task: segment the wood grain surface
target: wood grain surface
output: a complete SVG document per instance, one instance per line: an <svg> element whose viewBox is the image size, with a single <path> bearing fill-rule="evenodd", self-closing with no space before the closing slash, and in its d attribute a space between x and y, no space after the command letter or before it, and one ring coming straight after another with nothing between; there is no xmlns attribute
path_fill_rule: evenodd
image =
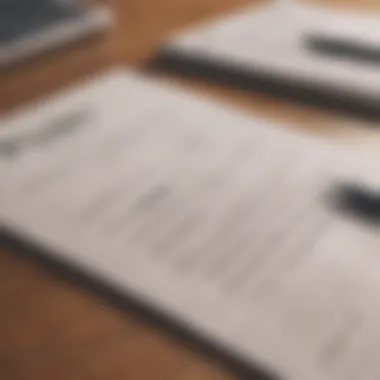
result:
<svg viewBox="0 0 380 380"><path fill-rule="evenodd" d="M0 380L74 380L213 380L237 378L225 365L197 352L180 341L138 318L135 314L126 312L109 305L102 297L60 277L37 262L23 257L6 247L0 247ZM211 17L225 14L251 1L245 0L111 0L106 2L114 13L115 23L103 37L82 42L0 72L0 113L4 112L30 101L36 101L42 97L103 69L115 65L127 65L134 68L141 67L152 56L155 46L169 35ZM188 88L250 112L289 122L296 126L334 135L349 131L351 126L355 136L361 133L357 123L331 113L299 106L262 95L204 82L171 77L165 74L164 80L174 81L178 86ZM351 6L357 9L374 10L380 6L375 1L345 0L321 0L337 6Z"/></svg>

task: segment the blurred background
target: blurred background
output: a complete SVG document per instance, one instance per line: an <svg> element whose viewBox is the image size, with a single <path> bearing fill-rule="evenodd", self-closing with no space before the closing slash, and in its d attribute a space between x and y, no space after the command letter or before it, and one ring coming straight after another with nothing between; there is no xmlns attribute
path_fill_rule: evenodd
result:
<svg viewBox="0 0 380 380"><path fill-rule="evenodd" d="M0 244L0 380L45 380L49 379L114 380L218 380L239 378L230 366L174 337L132 312L119 310L80 286L56 277L47 269L32 260L26 260L14 254L13 248ZM76 30L82 30L81 38L59 43L54 40L46 51L17 60L0 68L0 112L2 116L25 104L36 101L80 80L90 76L106 68L120 65L140 70L148 75L161 77L203 95L256 115L263 116L339 140L344 140L354 145L377 147L379 134L373 127L376 123L358 119L333 111L297 103L293 101L208 80L191 78L156 69L151 64L159 44L175 34L214 18L226 16L246 5L253 4L252 0L104 0L75 4ZM0 0L0 44L0 58L9 57L10 34L17 35L16 29L27 24L20 21L20 25L10 24L5 14L20 1L28 4L20 20L41 17L41 24L47 20L38 12L40 0ZM313 2L336 9L350 10L354 13L380 15L380 2L376 0L317 0ZM81 18L94 8L106 10L108 16L96 14L92 20ZM39 26L38 22L30 25L30 31ZM86 33L81 29L85 23L89 25ZM17 11L12 10L12 17L17 18ZM263 4L266 0L258 0L257 5Z"/></svg>

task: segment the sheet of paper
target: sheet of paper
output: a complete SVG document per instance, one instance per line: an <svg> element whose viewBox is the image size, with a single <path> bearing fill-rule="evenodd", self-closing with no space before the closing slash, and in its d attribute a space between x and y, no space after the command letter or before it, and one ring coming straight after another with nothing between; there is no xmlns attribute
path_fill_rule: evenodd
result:
<svg viewBox="0 0 380 380"><path fill-rule="evenodd" d="M378 64L369 63L362 59L344 59L317 53L309 49L306 42L307 35L347 40L370 47L380 47L380 31L378 27L380 18L375 16L340 11L327 7L303 4L299 1L274 1L260 6L252 5L232 15L189 29L167 41L162 47L168 51L186 55L193 59L202 59L231 66L236 69L261 71L272 75L314 83L318 87L322 85L373 100L380 96L380 81Z"/></svg>
<svg viewBox="0 0 380 380"><path fill-rule="evenodd" d="M251 118L208 101L183 93L175 88L148 80L135 74L115 71L84 85L2 120L0 138L0 218L6 229L47 250L52 257L61 259L99 278L120 291L136 296L207 339L231 350L244 359L267 366L286 380L376 380L380 373L378 357L380 264L380 230L342 214L328 203L325 196L335 181L361 174L360 181L379 178L380 174L373 161L360 165L355 155L321 141L275 126L264 120Z"/></svg>

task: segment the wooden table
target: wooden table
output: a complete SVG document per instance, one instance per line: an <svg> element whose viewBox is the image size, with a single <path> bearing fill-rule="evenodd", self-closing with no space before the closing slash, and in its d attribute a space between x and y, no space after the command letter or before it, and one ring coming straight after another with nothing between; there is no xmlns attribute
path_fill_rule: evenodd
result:
<svg viewBox="0 0 380 380"><path fill-rule="evenodd" d="M51 272L34 261L20 257L8 248L0 247L0 380L74 380L173 380L205 380L232 379L236 377L225 365L202 355L179 340L144 322L135 315L107 305L104 299L73 283L57 277ZM115 14L116 22L104 37L81 43L1 72L0 83L0 112L41 97L109 66L127 64L133 67L141 66L150 58L157 43L175 31L213 16L225 13L249 2L248 0L110 0L108 3ZM358 128L366 125L328 112L299 106L267 96L229 88L225 86L170 77L165 75L166 79L178 82L178 86L183 86L243 109L254 114L266 115L293 125L340 138L342 134L350 139L366 143L378 137L372 129ZM351 0L352 7L371 8L376 6L374 1ZM334 0L339 6L348 0ZM268 109L277 111L269 115Z"/></svg>

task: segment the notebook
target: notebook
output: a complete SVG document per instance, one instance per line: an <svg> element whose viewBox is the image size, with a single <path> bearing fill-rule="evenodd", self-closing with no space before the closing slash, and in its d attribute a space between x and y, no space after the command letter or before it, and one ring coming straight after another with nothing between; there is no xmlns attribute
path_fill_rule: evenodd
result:
<svg viewBox="0 0 380 380"><path fill-rule="evenodd" d="M272 374L266 379L325 380L376 379L380 371L378 358L380 266L379 262L380 242L379 225L344 211L333 202L332 191L344 182L376 187L380 176L376 161L347 148L258 119L184 92L172 84L116 69L55 96L9 115L0 122L0 219L3 225L3 234L27 243L49 258L98 280L108 288L135 299L187 331L257 369Z"/></svg>
<svg viewBox="0 0 380 380"><path fill-rule="evenodd" d="M78 1L66 0L0 0L0 67L4 67L45 51L101 33L109 24L111 20L110 13L106 7L100 6L87 7Z"/></svg>
<svg viewBox="0 0 380 380"><path fill-rule="evenodd" d="M158 63L170 69L193 75L204 76L240 86L260 90L304 102L357 114L363 116L376 118L380 116L379 110L380 82L378 73L380 65L380 34L378 26L380 19L378 15L346 11L298 1L278 0L248 6L230 15L193 27L174 36L164 43L158 53Z"/></svg>

